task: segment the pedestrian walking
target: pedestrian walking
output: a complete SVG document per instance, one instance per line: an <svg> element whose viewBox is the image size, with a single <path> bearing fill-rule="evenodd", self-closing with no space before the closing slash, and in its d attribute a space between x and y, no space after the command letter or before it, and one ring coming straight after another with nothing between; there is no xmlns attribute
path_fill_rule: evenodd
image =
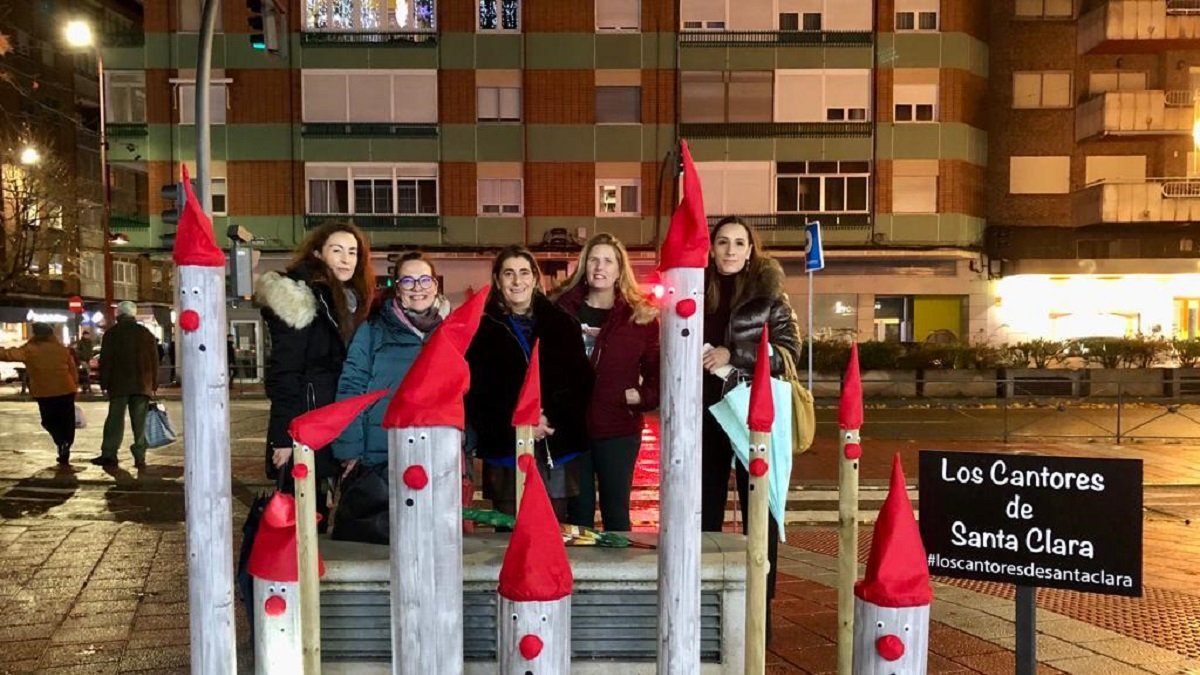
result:
<svg viewBox="0 0 1200 675"><path fill-rule="evenodd" d="M95 346L89 330L83 329L73 347L78 369L78 377L81 393L91 393L91 382L90 363L95 351Z"/></svg>
<svg viewBox="0 0 1200 675"><path fill-rule="evenodd" d="M590 238L584 246L573 275L553 294L557 305L579 321L586 350L596 377L594 387L587 409L588 451L579 458L579 493L568 505L570 523L591 528L595 526L596 492L599 487L601 517L605 531L630 531L630 499L634 470L641 445L643 414L657 408L659 395L659 328L656 309L641 293L624 245L613 235L602 232Z"/></svg>
<svg viewBox="0 0 1200 675"><path fill-rule="evenodd" d="M0 348L0 361L18 361L24 363L29 381L30 392L38 404L42 426L50 435L57 449L57 459L60 464L68 464L71 447L75 439L75 398L78 387L75 358L71 350L57 340L50 324L39 322L32 325L32 338L23 346L11 348Z"/></svg>
<svg viewBox="0 0 1200 675"><path fill-rule="evenodd" d="M586 413L593 377L577 321L550 301L541 288L541 272L531 251L515 244L500 251L492 265L492 289L484 315L465 356L470 367L470 388L465 398L466 418L476 455L483 460L483 493L501 513L516 514L515 432L512 419L534 344L539 344L541 398L543 407L541 421L534 431L536 461L560 521L566 521L566 500L578 493L577 463L571 461L587 450Z"/></svg>
<svg viewBox="0 0 1200 675"><path fill-rule="evenodd" d="M127 410L134 439L130 448L137 469L146 469L145 453L147 448L145 432L145 424L150 401L157 389L158 361L158 344L152 333L136 321L137 306L134 302L124 301L117 305L117 322L103 334L99 362L100 386L110 401L104 425L101 455L92 459L91 464L115 468L118 464L118 451L124 436L124 417Z"/></svg>
<svg viewBox="0 0 1200 675"><path fill-rule="evenodd" d="M782 376L785 368L780 351L785 349L795 361L799 360L799 332L797 320L784 289L785 275L779 263L766 254L755 231L735 216L720 220L710 235L710 258L705 275L705 307L703 367L706 371L702 381L704 413L702 432L702 530L720 532L723 526L733 452L730 440L708 408L717 402L740 380L752 377L764 325L769 326L769 337L772 350L770 368L772 376ZM769 519L768 556L770 561L768 581L768 599L774 596L778 539L778 529L774 519ZM746 514L749 474L744 467L736 465L736 483L741 513ZM770 614L768 610L768 633L770 629Z"/></svg>
<svg viewBox="0 0 1200 675"><path fill-rule="evenodd" d="M255 296L270 335L271 350L266 363L265 392L271 403L267 431L266 466L268 478L274 479L292 460L292 439L287 430L292 419L308 411L334 402L350 339L369 313L374 291L374 275L371 270L369 244L361 230L347 222L335 222L317 228L300 244L284 273L268 272L258 280ZM339 473L332 453L315 448L318 489L324 494L326 481ZM284 490L292 491L289 469L284 480ZM324 516L327 509L324 497L317 501Z"/></svg>
<svg viewBox="0 0 1200 675"><path fill-rule="evenodd" d="M332 446L334 457L343 464L343 473L348 473L360 461L369 466L386 465L388 460L387 432L382 426L384 414L395 391L431 334L450 311L450 303L441 293L434 264L418 252L408 252L397 260L392 289L372 312L367 322L359 327L351 343L338 385L337 399L341 400L385 388L389 393L371 406L344 430Z"/></svg>

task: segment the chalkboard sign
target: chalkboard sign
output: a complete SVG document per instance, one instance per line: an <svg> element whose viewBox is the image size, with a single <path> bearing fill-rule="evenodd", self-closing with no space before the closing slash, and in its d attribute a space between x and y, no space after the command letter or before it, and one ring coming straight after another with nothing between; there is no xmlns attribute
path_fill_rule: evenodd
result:
<svg viewBox="0 0 1200 675"><path fill-rule="evenodd" d="M1140 597L1142 581L1142 460L1081 458L932 451L919 452L919 524L931 574L952 577Z"/></svg>

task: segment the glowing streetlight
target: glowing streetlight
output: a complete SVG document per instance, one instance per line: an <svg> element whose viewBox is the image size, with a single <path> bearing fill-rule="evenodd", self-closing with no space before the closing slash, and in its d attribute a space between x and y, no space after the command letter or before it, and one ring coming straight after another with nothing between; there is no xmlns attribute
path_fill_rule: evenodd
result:
<svg viewBox="0 0 1200 675"><path fill-rule="evenodd" d="M94 44L94 39L91 27L87 22L80 20L73 20L68 22L65 28L65 36L67 41L70 46L78 48L89 47Z"/></svg>
<svg viewBox="0 0 1200 675"><path fill-rule="evenodd" d="M39 151L35 148L31 146L26 146L21 152L19 160L20 159L21 164L28 166L37 165L40 161L41 157Z"/></svg>

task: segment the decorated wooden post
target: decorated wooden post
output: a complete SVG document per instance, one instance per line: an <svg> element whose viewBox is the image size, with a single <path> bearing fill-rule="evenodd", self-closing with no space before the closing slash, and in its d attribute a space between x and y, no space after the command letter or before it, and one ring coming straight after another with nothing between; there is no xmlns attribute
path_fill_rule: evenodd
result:
<svg viewBox="0 0 1200 675"><path fill-rule="evenodd" d="M926 554L908 495L899 454L894 457L890 488L875 525L873 539L864 579L855 585L855 615L853 645L854 659L853 675L889 675L896 673L923 675L927 667L930 609L933 593L930 583Z"/></svg>
<svg viewBox="0 0 1200 675"><path fill-rule="evenodd" d="M512 423L515 428L516 439L515 444L516 461L514 467L517 472L516 487L516 507L519 513L525 482L519 476L524 470L521 458L526 455L534 457L534 462L528 466L536 467L534 428L540 423L541 413L539 340L535 340L526 373L512 417Z"/></svg>
<svg viewBox="0 0 1200 675"><path fill-rule="evenodd" d="M180 351L183 409L184 472L188 568L188 593L191 665L192 672L213 674L237 672L234 600L227 352L225 348L226 322L225 257L214 238L211 222L193 194L186 166L182 172L186 198L184 211L177 227L173 258L177 267L179 324L183 332Z"/></svg>
<svg viewBox="0 0 1200 675"><path fill-rule="evenodd" d="M570 656L571 598L573 577L556 517L533 456L528 454L520 456L518 469L524 476L525 487L517 519L501 567L498 588L498 674L503 675L564 675L570 672Z"/></svg>
<svg viewBox="0 0 1200 675"><path fill-rule="evenodd" d="M296 499L291 495L277 491L266 504L252 547L247 568L253 579L255 616L254 622L255 674L260 675L293 675L303 672L304 664L300 573L298 568L297 517ZM316 573L324 574L323 562L317 557Z"/></svg>
<svg viewBox="0 0 1200 675"><path fill-rule="evenodd" d="M293 439L293 464L292 475L294 480L297 515L296 524L296 553L298 558L299 594L302 660L304 675L314 675L320 672L321 661L320 644L320 601L317 526L317 495L313 448L324 448L341 434L350 423L367 407L387 394L388 390L384 389L343 400L315 409L293 419L289 426L289 433Z"/></svg>
<svg viewBox="0 0 1200 675"><path fill-rule="evenodd" d="M460 459L465 416L463 398L471 382L464 354L480 322L488 293L481 291L451 313L430 337L391 399L383 421L389 442L392 654L392 672L397 675L459 674L463 672L462 571L462 505Z"/></svg>
<svg viewBox="0 0 1200 675"><path fill-rule="evenodd" d="M769 327L764 323L756 360L747 419L750 435L748 471L749 475L749 493L747 513L746 632L745 673L763 673L765 669L768 565L769 505L768 454L775 415L770 364Z"/></svg>
<svg viewBox="0 0 1200 675"><path fill-rule="evenodd" d="M664 675L698 674L700 667L700 593L702 393L701 381L704 308L704 269L708 261L709 241L700 183L686 141L680 143L683 172L683 196L672 217L660 254L660 268L665 289L664 304L670 308L662 313L661 435L660 532L659 539L658 672Z"/></svg>
<svg viewBox="0 0 1200 675"><path fill-rule="evenodd" d="M857 343L851 345L850 357L840 398L838 418L839 430L839 510L838 669L840 675L847 675L851 672L853 657L853 639L855 628L854 583L857 578L858 554L857 536L859 489L859 460L861 456L861 441L860 432L864 418Z"/></svg>

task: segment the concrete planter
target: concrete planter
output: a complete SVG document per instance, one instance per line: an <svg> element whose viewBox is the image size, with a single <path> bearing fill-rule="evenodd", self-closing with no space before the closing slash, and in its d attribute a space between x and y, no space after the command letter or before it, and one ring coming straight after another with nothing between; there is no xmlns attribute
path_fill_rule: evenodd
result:
<svg viewBox="0 0 1200 675"><path fill-rule="evenodd" d="M998 378L1004 380L1003 390L1006 398L1053 397L1077 397L1081 395L1082 370L1060 369L1009 368L998 371Z"/></svg>
<svg viewBox="0 0 1200 675"><path fill-rule="evenodd" d="M998 375L996 370L925 370L923 374L921 396L932 398L957 398L961 397L980 398L994 398L997 394L997 383Z"/></svg>
<svg viewBox="0 0 1200 675"><path fill-rule="evenodd" d="M910 370L870 370L861 372L864 398L908 398L917 396L917 372Z"/></svg>
<svg viewBox="0 0 1200 675"><path fill-rule="evenodd" d="M1116 369L1091 369L1083 371L1087 376L1087 395L1094 397L1116 397L1118 393L1122 396L1141 397L1159 397L1170 394L1170 383L1174 382L1176 369L1158 368L1120 368Z"/></svg>

